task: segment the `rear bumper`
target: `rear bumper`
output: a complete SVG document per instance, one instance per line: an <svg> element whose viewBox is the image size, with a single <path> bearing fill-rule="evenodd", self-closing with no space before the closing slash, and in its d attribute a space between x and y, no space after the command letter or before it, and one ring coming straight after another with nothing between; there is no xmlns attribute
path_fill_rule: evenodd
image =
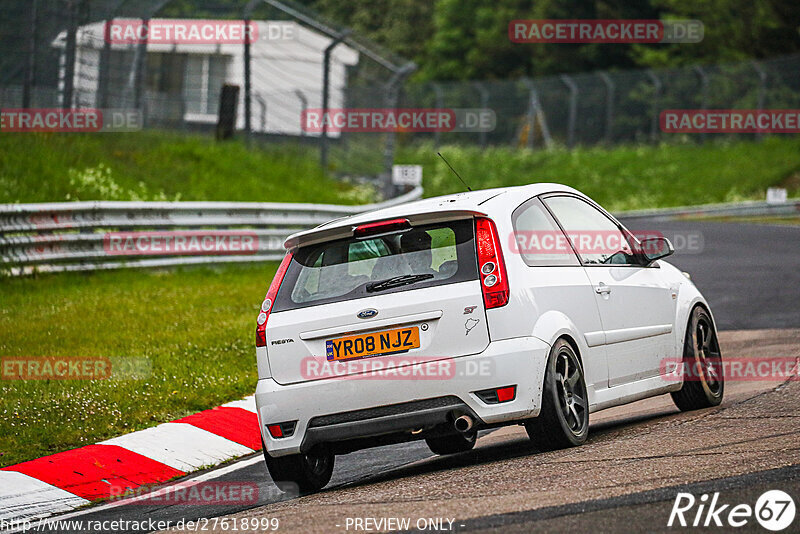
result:
<svg viewBox="0 0 800 534"><path fill-rule="evenodd" d="M477 423L493 424L533 417L539 414L545 368L550 346L537 338L525 337L493 342L480 354L455 358L451 362L453 369L445 376L420 378L414 371L398 375L315 380L291 385L281 385L270 378L258 380L255 398L261 432L268 452L275 457L307 451L315 443L340 441L413 431L448 422L454 413L472 415ZM475 395L475 391L511 385L518 386L514 401L497 404L486 404ZM267 425L297 420L292 436L274 439L267 430Z"/></svg>

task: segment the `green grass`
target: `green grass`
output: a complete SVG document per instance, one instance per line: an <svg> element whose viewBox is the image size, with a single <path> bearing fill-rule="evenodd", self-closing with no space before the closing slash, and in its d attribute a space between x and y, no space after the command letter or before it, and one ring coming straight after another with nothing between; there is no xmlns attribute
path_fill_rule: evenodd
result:
<svg viewBox="0 0 800 534"><path fill-rule="evenodd" d="M89 274L67 274L0 280L0 356L112 357L144 359L152 369L151 374L140 379L82 380L0 380L0 467L106 439L200 411L253 393L257 379L254 344L255 319L263 296L276 268L275 263L246 266L229 266L220 269L198 268L169 271L124 271Z"/></svg>
<svg viewBox="0 0 800 534"><path fill-rule="evenodd" d="M324 176L318 164L318 152L312 148L286 144L247 149L242 141L219 142L207 137L147 131L134 133L79 134L44 134L0 133L0 203L69 201L74 200L197 200L220 201L307 202L351 204L373 201L370 188L356 187Z"/></svg>
<svg viewBox="0 0 800 534"><path fill-rule="evenodd" d="M218 143L207 137L150 131L124 134L0 134L0 203L78 200L188 200L313 202L355 204L374 201L374 192L370 187L356 186L323 176L317 162L318 154L316 148L285 144L249 149L240 141ZM585 148L536 151L507 147L481 149L477 147L445 146L440 149L474 189L550 181L572 185L612 210L651 208L764 198L766 187L785 183L796 196L800 186L800 137L774 136L760 142L710 142L703 145L677 144ZM441 161L431 145L400 147L396 162L423 164L425 196L436 196L462 190L460 184Z"/></svg>
<svg viewBox="0 0 800 534"><path fill-rule="evenodd" d="M775 136L760 142L719 142L696 145L625 146L612 148L581 148L571 151L560 149L545 152L503 147L482 150L477 147L444 146L439 149L473 189L480 189L551 181L572 186L582 191L611 211L689 205L751 199L764 199L766 187L784 184L797 196L799 188L797 177L800 172L800 137ZM398 155L398 163L423 165L423 183L426 196L435 196L464 190L457 178L449 171L432 146L402 148Z"/></svg>

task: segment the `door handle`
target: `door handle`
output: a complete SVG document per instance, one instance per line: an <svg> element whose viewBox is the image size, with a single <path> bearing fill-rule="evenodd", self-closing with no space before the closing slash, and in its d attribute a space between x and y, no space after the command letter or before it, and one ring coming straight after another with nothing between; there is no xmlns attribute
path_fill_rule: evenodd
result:
<svg viewBox="0 0 800 534"><path fill-rule="evenodd" d="M600 285L595 287L595 290L597 294L610 294L611 292L611 287L606 285L606 284L601 283Z"/></svg>

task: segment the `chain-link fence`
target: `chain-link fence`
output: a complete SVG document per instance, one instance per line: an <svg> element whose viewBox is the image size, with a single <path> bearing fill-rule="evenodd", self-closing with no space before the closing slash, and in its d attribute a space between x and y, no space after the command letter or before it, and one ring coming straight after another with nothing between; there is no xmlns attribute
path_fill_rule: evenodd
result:
<svg viewBox="0 0 800 534"><path fill-rule="evenodd" d="M214 132L220 121L223 86L233 86L233 127L254 140L311 142L320 146L322 164L333 173L372 177L389 173L394 145L393 134L353 134L338 131L310 132L300 126L304 109L395 106L399 87L415 66L290 0L30 0L10 2L4 10L5 23L0 36L0 108L76 108L129 109L141 112L143 127ZM212 33L202 33L203 25L212 28ZM235 31L248 28L247 35Z"/></svg>
<svg viewBox="0 0 800 534"><path fill-rule="evenodd" d="M321 165L337 175L388 179L396 143L422 142L517 146L532 148L660 141L680 134L663 134L658 117L664 109L797 109L800 105L800 55L713 66L587 73L501 81L479 81L418 84L407 82L414 65L290 0L30 0L4 3L5 24L0 32L0 108L105 108L138 110L144 127L216 133L226 108L231 128L255 141L308 143L319 148ZM489 108L496 114L496 125L491 131L371 133L304 129L300 120L305 110L349 108L399 108ZM209 21L219 26L225 21L253 30L246 38L215 35L198 39L156 36L157 26L187 22ZM150 29L146 36L136 31L143 27Z"/></svg>
<svg viewBox="0 0 800 534"><path fill-rule="evenodd" d="M408 107L491 108L497 116L496 128L490 132L416 134L405 136L408 141L427 139L436 142L527 147L567 146L650 142L681 135L661 133L659 118L661 111L671 109L796 109L800 106L800 54L766 60L672 69L633 70L586 73L503 81L434 83L406 86L401 104ZM698 142L712 134L697 134ZM751 138L759 134L737 134Z"/></svg>

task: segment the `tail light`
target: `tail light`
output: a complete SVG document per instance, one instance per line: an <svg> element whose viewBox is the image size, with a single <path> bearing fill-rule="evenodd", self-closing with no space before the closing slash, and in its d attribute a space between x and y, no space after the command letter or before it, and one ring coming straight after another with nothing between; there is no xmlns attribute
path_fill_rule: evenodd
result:
<svg viewBox="0 0 800 534"><path fill-rule="evenodd" d="M273 279L262 304L260 312L257 319L256 338L256 347L262 347L266 346L266 327L268 318L271 310L274 304L275 298L292 258L292 254L288 253L283 259Z"/></svg>
<svg viewBox="0 0 800 534"><path fill-rule="evenodd" d="M483 217L475 218L478 263L483 294L486 309L501 307L507 304L509 299L509 288L504 261L496 226L491 219Z"/></svg>

